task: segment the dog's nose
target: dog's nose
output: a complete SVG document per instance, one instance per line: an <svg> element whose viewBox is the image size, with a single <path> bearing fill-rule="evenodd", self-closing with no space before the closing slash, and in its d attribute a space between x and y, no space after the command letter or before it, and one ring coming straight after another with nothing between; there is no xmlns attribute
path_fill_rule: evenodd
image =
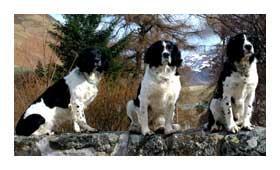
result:
<svg viewBox="0 0 280 170"><path fill-rule="evenodd" d="M166 52L165 52L162 54L164 59L165 57L166 59L169 58L170 54Z"/></svg>
<svg viewBox="0 0 280 170"><path fill-rule="evenodd" d="M248 44L246 46L245 44L245 49L249 51L251 51L252 47L252 45Z"/></svg>

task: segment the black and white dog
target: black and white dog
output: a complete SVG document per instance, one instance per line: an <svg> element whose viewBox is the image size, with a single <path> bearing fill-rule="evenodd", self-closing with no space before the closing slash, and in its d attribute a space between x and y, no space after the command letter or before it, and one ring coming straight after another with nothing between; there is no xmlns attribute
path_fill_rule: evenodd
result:
<svg viewBox="0 0 280 170"><path fill-rule="evenodd" d="M219 130L223 127L225 127L227 131L234 133L238 132L241 128L249 130L253 130L253 126L250 122L251 117L253 109L253 104L255 96L255 92L258 82L257 65L256 67L257 60L254 54L254 50L253 46L245 34L239 34L235 36L230 38L227 46L226 53L228 58L224 65L223 71L221 73L218 83L216 91L210 103L210 109L208 127L211 131L215 131Z"/></svg>
<svg viewBox="0 0 280 170"><path fill-rule="evenodd" d="M108 62L106 56L102 55L101 50L94 48L89 48L82 51L76 61L76 66L70 73L50 87L36 100L31 104L23 114L17 124L15 131L17 135L23 135L25 136L34 135L53 134L53 130L63 122L66 121L73 121L75 132L86 131L94 132L96 129L91 127L87 124L84 111L87 106L93 101L97 94L98 90L98 84L102 76L103 71L107 70Z"/></svg>
<svg viewBox="0 0 280 170"><path fill-rule="evenodd" d="M147 65L145 71L144 77L139 87L136 99L132 100L127 103L127 114L131 121L129 131L140 133L144 135L151 135L156 131L160 132L164 131L164 134L170 134L175 132L181 128L176 124L172 124L175 109L175 105L180 93L181 88L180 77L177 72L177 68L182 64L181 54L177 46L173 43L169 41L158 41L151 45L148 49L144 57L144 61Z"/></svg>

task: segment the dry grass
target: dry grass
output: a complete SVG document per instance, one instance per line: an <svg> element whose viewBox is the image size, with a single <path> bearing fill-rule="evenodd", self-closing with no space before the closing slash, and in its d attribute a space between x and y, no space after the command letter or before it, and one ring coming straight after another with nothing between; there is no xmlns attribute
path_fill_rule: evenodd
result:
<svg viewBox="0 0 280 170"><path fill-rule="evenodd" d="M135 97L137 90L139 81L135 78L130 78L124 75L120 75L114 80L108 77L104 77L99 86L99 92L93 103L89 105L86 111L86 117L89 124L94 127L100 130L112 131L117 130L127 130L128 124L129 126L129 121L126 115L126 105L127 101ZM34 73L15 74L14 98L15 96L14 107L15 111L14 116L14 121L15 125L21 115L32 102L48 87L47 84L48 81L37 77ZM71 126L69 123L65 123L59 130L63 132L64 131L69 131Z"/></svg>
<svg viewBox="0 0 280 170"><path fill-rule="evenodd" d="M181 91L179 99L177 103L177 109L176 122L180 124L183 128L184 129L202 127L200 126L207 122L207 106L210 99L215 88L215 85L194 85L192 86L184 86Z"/></svg>
<svg viewBox="0 0 280 170"><path fill-rule="evenodd" d="M99 92L97 97L89 107L87 113L88 122L92 125L98 129L107 130L127 130L129 123L126 113L126 106L127 102L136 96L136 94L139 82L137 79L127 78L123 77L119 77L115 80L111 80L110 78L104 78L99 87Z"/></svg>

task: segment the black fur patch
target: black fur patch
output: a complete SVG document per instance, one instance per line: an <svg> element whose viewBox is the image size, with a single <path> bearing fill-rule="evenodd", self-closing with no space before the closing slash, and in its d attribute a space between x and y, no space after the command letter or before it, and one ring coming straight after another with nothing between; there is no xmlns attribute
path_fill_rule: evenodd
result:
<svg viewBox="0 0 280 170"><path fill-rule="evenodd" d="M65 81L65 79L61 79L51 86L39 97L32 103L34 104L40 102L43 98L44 103L49 107L51 108L55 107L68 108L68 106L70 102L70 93L69 88Z"/></svg>
<svg viewBox="0 0 280 170"><path fill-rule="evenodd" d="M215 120L211 111L210 107L208 107L208 112L207 110L208 116L208 121L207 128L209 131L214 124L215 124Z"/></svg>
<svg viewBox="0 0 280 170"><path fill-rule="evenodd" d="M234 104L235 104L235 100L234 97L231 97L231 103Z"/></svg>
<svg viewBox="0 0 280 170"><path fill-rule="evenodd" d="M24 115L23 114L18 122L15 130L17 135L28 136L29 136L38 129L41 125L45 123L45 120L41 115L37 114L34 114L30 115L24 119L23 118Z"/></svg>
<svg viewBox="0 0 280 170"><path fill-rule="evenodd" d="M138 88L136 97L133 101L135 106L140 107L140 101L138 97L140 95L141 87L141 83L140 83Z"/></svg>

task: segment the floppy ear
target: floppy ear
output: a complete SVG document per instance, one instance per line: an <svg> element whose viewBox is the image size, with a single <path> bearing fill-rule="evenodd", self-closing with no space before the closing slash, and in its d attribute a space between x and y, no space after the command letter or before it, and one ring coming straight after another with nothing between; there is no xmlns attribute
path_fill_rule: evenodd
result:
<svg viewBox="0 0 280 170"><path fill-rule="evenodd" d="M182 61L183 61L181 58L181 53L177 46L178 45L174 45L174 47L171 54L172 59L171 63L171 67L172 66L180 67L182 65Z"/></svg>
<svg viewBox="0 0 280 170"><path fill-rule="evenodd" d="M90 74L92 71L94 67L93 57L94 57L92 53L91 54L91 49L86 49L82 51L79 55L79 56L76 61L76 65L79 69L80 72L85 72Z"/></svg>
<svg viewBox="0 0 280 170"><path fill-rule="evenodd" d="M226 54L229 60L232 60L235 54L236 49L235 51L234 47L234 42L233 44L234 38L230 38L228 41L226 48Z"/></svg>
<svg viewBox="0 0 280 170"><path fill-rule="evenodd" d="M237 61L239 62L243 56L244 54L243 48L243 44L241 44L240 39L239 39L242 34L239 34L235 36L230 38L227 45L226 50L227 60L231 62Z"/></svg>
<svg viewBox="0 0 280 170"><path fill-rule="evenodd" d="M80 72L84 72L86 70L84 70L86 63L85 58L84 60L83 53L85 52L82 51L79 55L76 61L76 65L79 69Z"/></svg>
<svg viewBox="0 0 280 170"><path fill-rule="evenodd" d="M153 59L153 55L155 58L155 49L154 45L151 45L147 50L144 56L144 63L151 65Z"/></svg>
<svg viewBox="0 0 280 170"><path fill-rule="evenodd" d="M144 62L150 66L151 67L155 66L156 67L160 65L161 65L161 55L160 44L159 46L160 42L161 41L159 41L155 43L150 46L147 50L144 57Z"/></svg>

